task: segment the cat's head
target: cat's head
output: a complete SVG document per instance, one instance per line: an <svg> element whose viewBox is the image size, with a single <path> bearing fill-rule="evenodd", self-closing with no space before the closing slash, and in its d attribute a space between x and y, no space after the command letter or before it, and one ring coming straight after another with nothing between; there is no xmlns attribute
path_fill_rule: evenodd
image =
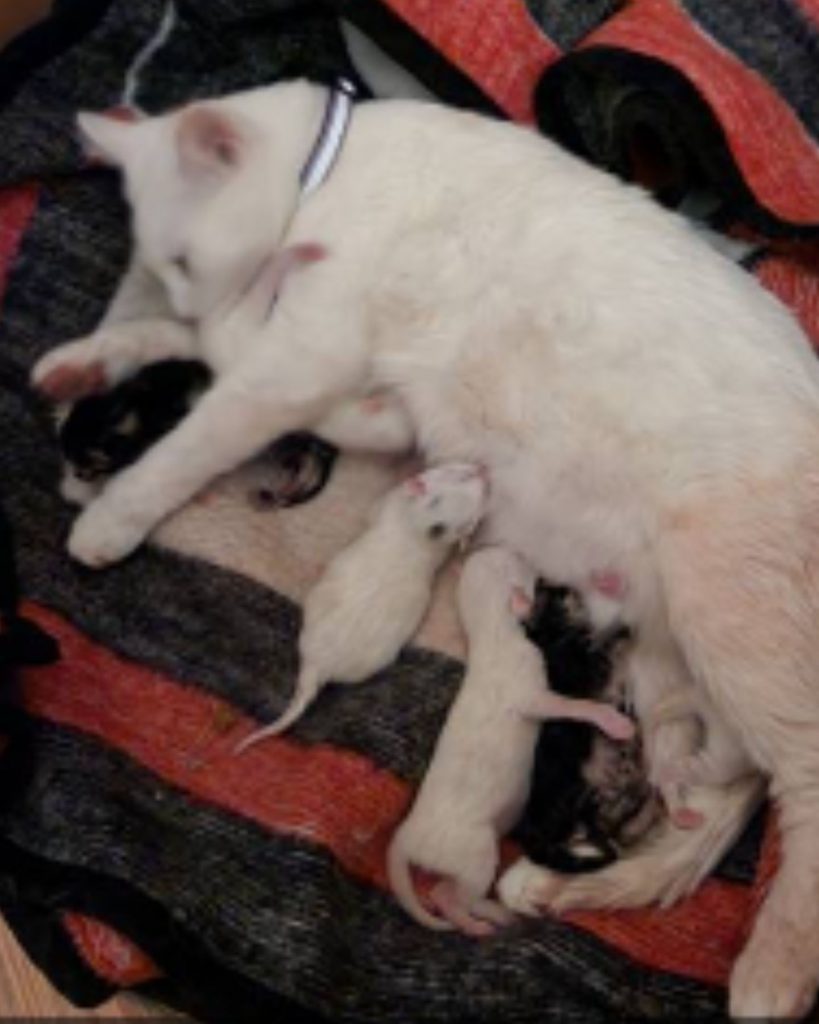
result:
<svg viewBox="0 0 819 1024"><path fill-rule="evenodd" d="M475 530L485 512L488 495L488 479L484 469L472 463L449 463L426 470L412 477L402 485L402 495L411 524L424 537L434 544L446 548L465 542Z"/></svg>
<svg viewBox="0 0 819 1024"><path fill-rule="evenodd" d="M323 92L300 81L241 93L219 100L197 102L161 116L128 118L81 112L77 123L92 155L123 170L126 194L132 210L136 248L140 261L164 283L173 309L181 317L199 318L248 285L262 262L276 250L299 198L299 175L322 117Z"/></svg>

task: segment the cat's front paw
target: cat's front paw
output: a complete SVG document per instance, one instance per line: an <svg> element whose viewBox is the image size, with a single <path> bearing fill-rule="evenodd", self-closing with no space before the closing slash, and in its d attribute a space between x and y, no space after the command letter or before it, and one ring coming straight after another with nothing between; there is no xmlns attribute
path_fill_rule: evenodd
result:
<svg viewBox="0 0 819 1024"><path fill-rule="evenodd" d="M137 548L144 538L145 532L133 519L118 515L102 498L93 502L76 519L68 540L68 551L72 558L86 566L96 569L103 568L124 558Z"/></svg>
<svg viewBox="0 0 819 1024"><path fill-rule="evenodd" d="M104 391L110 384L104 360L100 357L100 348L95 335L62 345L43 356L35 365L31 374L31 385L47 398L55 402L72 401Z"/></svg>

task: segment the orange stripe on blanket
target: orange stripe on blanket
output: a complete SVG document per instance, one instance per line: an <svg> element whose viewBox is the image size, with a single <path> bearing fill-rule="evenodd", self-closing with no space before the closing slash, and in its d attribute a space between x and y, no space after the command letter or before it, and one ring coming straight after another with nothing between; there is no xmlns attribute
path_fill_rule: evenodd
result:
<svg viewBox="0 0 819 1024"><path fill-rule="evenodd" d="M792 310L815 348L819 353L819 245L794 243L765 258L755 272L758 280Z"/></svg>
<svg viewBox="0 0 819 1024"><path fill-rule="evenodd" d="M760 203L782 218L799 223L819 223L819 150L792 109L760 76L698 28L672 0L631 0L624 10L588 36L580 47L613 46L655 57L676 68L696 87L720 121L737 164Z"/></svg>
<svg viewBox="0 0 819 1024"><path fill-rule="evenodd" d="M371 885L386 889L385 854L391 834L405 813L412 797L411 787L361 755L324 745L304 746L286 738L275 738L238 757L233 754L234 744L252 725L218 699L121 658L89 640L54 612L29 604L26 611L60 641L63 658L57 665L23 672L25 705L30 713L78 729L118 748L159 776L199 800L254 821L277 833L297 837L326 847L349 874ZM646 965L714 984L724 984L747 924L752 895L749 888L712 880L673 911L570 914L567 919Z"/></svg>
<svg viewBox="0 0 819 1024"><path fill-rule="evenodd" d="M122 988L133 987L161 977L161 973L157 967L136 945L116 931L97 919L72 912L62 914L62 923L78 952L97 975L112 984Z"/></svg>
<svg viewBox="0 0 819 1024"><path fill-rule="evenodd" d="M816 23L815 27L819 27L819 0L795 0L796 6L802 10L806 17Z"/></svg>
<svg viewBox="0 0 819 1024"><path fill-rule="evenodd" d="M533 96L537 82L545 67L560 57L560 52L535 23L522 0L391 0L387 0L387 5L457 67L476 82L511 118L529 123L534 123Z"/></svg>
<svg viewBox="0 0 819 1024"><path fill-rule="evenodd" d="M23 235L36 208L39 190L34 184L0 189L0 306L2 305L11 264L17 253Z"/></svg>

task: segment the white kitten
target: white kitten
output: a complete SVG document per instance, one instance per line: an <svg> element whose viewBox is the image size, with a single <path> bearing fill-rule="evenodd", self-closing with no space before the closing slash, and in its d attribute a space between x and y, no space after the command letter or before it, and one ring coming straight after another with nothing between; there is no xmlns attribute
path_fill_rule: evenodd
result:
<svg viewBox="0 0 819 1024"><path fill-rule="evenodd" d="M388 494L368 530L335 558L305 600L303 625L299 640L301 666L292 701L278 719L246 736L237 749L244 750L265 738L279 734L298 720L323 686L331 681L350 684L362 682L392 662L417 630L429 604L434 577L456 544L463 544L474 531L486 509L487 479L479 467L471 464L446 464L412 477Z"/></svg>

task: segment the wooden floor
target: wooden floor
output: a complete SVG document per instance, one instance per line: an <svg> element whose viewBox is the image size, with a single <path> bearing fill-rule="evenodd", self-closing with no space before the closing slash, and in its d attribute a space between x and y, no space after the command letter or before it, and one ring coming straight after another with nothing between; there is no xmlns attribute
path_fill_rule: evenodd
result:
<svg viewBox="0 0 819 1024"><path fill-rule="evenodd" d="M131 996L119 996L95 1011L76 1009L59 995L28 960L0 918L0 1022L5 1018L74 1017L111 1019L159 1017L167 1015L167 1011Z"/></svg>
<svg viewBox="0 0 819 1024"><path fill-rule="evenodd" d="M157 1017L163 1014L162 1010L143 1001L129 996L118 997L95 1012L75 1009L59 995L27 959L0 918L0 1022L5 1018L75 1017L112 1019ZM0 48L18 32L44 15L51 5L49 0L0 0Z"/></svg>

